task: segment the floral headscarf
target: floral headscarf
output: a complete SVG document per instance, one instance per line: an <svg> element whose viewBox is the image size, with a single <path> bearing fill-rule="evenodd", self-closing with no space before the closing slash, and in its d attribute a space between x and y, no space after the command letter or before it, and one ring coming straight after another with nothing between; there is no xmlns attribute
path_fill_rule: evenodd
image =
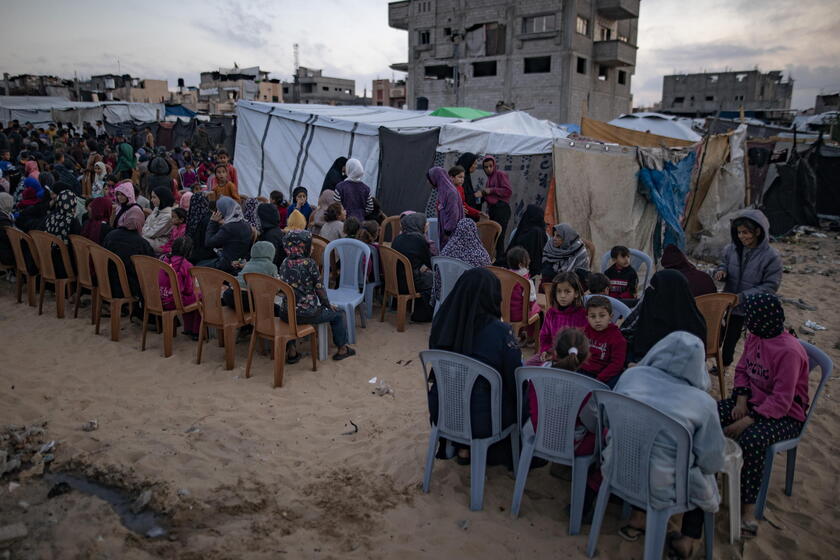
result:
<svg viewBox="0 0 840 560"><path fill-rule="evenodd" d="M475 222L468 218L463 218L458 223L455 231L440 254L442 256L456 258L474 267L481 267L490 265L492 261L487 251L481 242Z"/></svg>
<svg viewBox="0 0 840 560"><path fill-rule="evenodd" d="M293 230L285 235L283 245L287 256L287 260L291 258L290 264L294 264L294 261L300 261L309 257L311 248L312 238L311 233L305 230Z"/></svg>
<svg viewBox="0 0 840 560"><path fill-rule="evenodd" d="M261 232L261 223L257 214L257 210L260 202L257 198L248 198L242 206L244 220L259 232Z"/></svg>
<svg viewBox="0 0 840 560"><path fill-rule="evenodd" d="M75 218L76 208L76 196L69 188L60 192L46 220L45 231L54 235L67 242L72 223Z"/></svg>
<svg viewBox="0 0 840 560"><path fill-rule="evenodd" d="M202 224L208 220L211 214L209 203L204 193L199 192L194 194L190 200L187 222L186 234L192 237L198 232Z"/></svg>
<svg viewBox="0 0 840 560"><path fill-rule="evenodd" d="M780 301L775 295L767 293L759 293L747 297L744 303L745 317L745 324L750 333L764 339L773 338L780 335L784 332L785 314Z"/></svg>

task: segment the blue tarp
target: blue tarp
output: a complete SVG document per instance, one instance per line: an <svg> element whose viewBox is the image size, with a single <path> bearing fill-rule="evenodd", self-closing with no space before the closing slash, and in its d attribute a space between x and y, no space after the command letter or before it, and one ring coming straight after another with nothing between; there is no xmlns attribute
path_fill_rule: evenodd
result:
<svg viewBox="0 0 840 560"><path fill-rule="evenodd" d="M660 221L656 228L657 232L654 239L654 247L655 259L661 254L661 248L670 244L677 245L681 249L685 249L685 233L680 222L684 209L687 195L690 189L692 172L696 157L695 152L691 152L677 163L665 161L662 170L653 169L644 167L638 172L639 186L639 192L654 204L659 215ZM661 237L659 233L662 228L664 222L664 241L660 243Z"/></svg>
<svg viewBox="0 0 840 560"><path fill-rule="evenodd" d="M171 116L192 118L196 116L197 113L192 111L188 109L182 105L167 105L165 108L165 116L167 117Z"/></svg>

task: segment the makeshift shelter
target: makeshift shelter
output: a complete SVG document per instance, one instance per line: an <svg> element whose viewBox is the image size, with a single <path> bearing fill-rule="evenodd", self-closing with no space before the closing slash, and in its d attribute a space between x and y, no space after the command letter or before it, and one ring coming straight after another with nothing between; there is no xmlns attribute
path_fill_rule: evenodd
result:
<svg viewBox="0 0 840 560"><path fill-rule="evenodd" d="M37 96L0 96L0 122L6 125L12 120L17 120L22 123L45 124L51 122L68 122L78 126L86 122L92 124L99 120L114 123L129 121L148 123L160 121L164 116L165 109L163 104L149 103L134 103L115 101L87 102L74 102L61 97Z"/></svg>
<svg viewBox="0 0 840 560"><path fill-rule="evenodd" d="M698 140L687 140L669 137L623 127L583 117L581 125L581 134L585 137L602 141L608 143L613 143L627 146L658 147L662 146L673 147L686 147L695 144Z"/></svg>
<svg viewBox="0 0 840 560"><path fill-rule="evenodd" d="M472 120L493 115L493 113L468 107L441 107L428 114L431 116L447 117L468 120Z"/></svg>
<svg viewBox="0 0 840 560"><path fill-rule="evenodd" d="M701 136L691 129L691 125L686 123L674 116L648 112L638 112L640 113L623 114L607 124L623 128L675 139L684 140L693 143L702 140Z"/></svg>
<svg viewBox="0 0 840 560"><path fill-rule="evenodd" d="M820 144L814 144L803 155L793 149L790 159L783 164L777 164L777 177L764 195L762 209L770 223L770 234L776 236L786 235L798 225L819 226L816 208L817 196L817 178L815 166Z"/></svg>
<svg viewBox="0 0 840 560"><path fill-rule="evenodd" d="M197 113L179 104L180 105L165 105L165 120L192 120L197 114Z"/></svg>

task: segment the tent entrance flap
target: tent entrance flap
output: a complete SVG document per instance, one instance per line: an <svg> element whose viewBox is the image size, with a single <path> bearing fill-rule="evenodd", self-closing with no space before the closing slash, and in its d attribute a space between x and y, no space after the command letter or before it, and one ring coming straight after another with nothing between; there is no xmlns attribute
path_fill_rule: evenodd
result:
<svg viewBox="0 0 840 560"><path fill-rule="evenodd" d="M439 129L418 133L402 134L380 126L379 133L380 152L379 163L379 175L377 193L381 208L388 215L395 215L406 210L423 211L431 190L426 176L429 169L433 166L439 137Z"/></svg>

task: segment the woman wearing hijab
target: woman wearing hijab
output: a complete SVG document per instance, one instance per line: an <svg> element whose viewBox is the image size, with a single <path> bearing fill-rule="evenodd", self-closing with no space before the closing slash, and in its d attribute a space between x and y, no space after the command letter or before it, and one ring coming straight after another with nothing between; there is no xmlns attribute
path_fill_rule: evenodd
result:
<svg viewBox="0 0 840 560"><path fill-rule="evenodd" d="M373 200L371 196L371 188L362 181L365 173L361 163L358 159L352 158L346 161L346 166L347 179L336 185L335 190L334 200L342 204L348 217L355 217L360 223L365 220L365 216L373 211Z"/></svg>
<svg viewBox="0 0 840 560"><path fill-rule="evenodd" d="M547 241L543 249L541 274L544 281L550 281L558 272L574 272L578 270L590 270L589 256L585 246L579 235L572 226L566 223L562 223L554 226L553 237Z"/></svg>
<svg viewBox="0 0 840 560"><path fill-rule="evenodd" d="M143 227L142 232L143 237L148 241L158 256L162 253L162 247L168 243L169 239L169 235L173 227L172 220L172 207L175 201L170 189L168 186L159 186L152 191L151 200L154 206L154 210L147 218Z"/></svg>
<svg viewBox="0 0 840 560"><path fill-rule="evenodd" d="M427 173L427 179L437 194L436 205L440 244L439 251L442 252L464 216L463 204L457 190L452 183L447 172L442 167L433 167Z"/></svg>
<svg viewBox="0 0 840 560"><path fill-rule="evenodd" d="M210 221L211 213L210 205L204 192L200 192L194 194L190 201L190 207L188 212L186 233L184 233L192 239L193 247L189 259L191 263L196 264L200 262L215 259L215 252L205 245L206 231Z"/></svg>
<svg viewBox="0 0 840 560"><path fill-rule="evenodd" d="M481 201L475 197L475 189L472 183L471 174L476 170L478 163L478 156L470 152L466 152L459 157L455 165L461 167L465 170L463 188L466 204L472 208L479 211L481 210Z"/></svg>
<svg viewBox="0 0 840 560"><path fill-rule="evenodd" d="M261 225L260 220L257 214L257 209L261 202L256 198L252 197L247 199L242 206L243 216L245 221L259 233L261 230Z"/></svg>
<svg viewBox="0 0 840 560"><path fill-rule="evenodd" d="M34 160L30 160L25 163L24 169L25 173L24 172L25 177L32 177L37 180L41 179L40 178L40 173L38 163Z"/></svg>
<svg viewBox="0 0 840 560"><path fill-rule="evenodd" d="M670 333L677 331L685 331L693 334L705 342L706 338L706 322L697 307L684 276L675 270L662 270L654 274L649 287L645 290L643 298L622 326L622 332L628 340L628 362L635 363L642 359L652 347Z"/></svg>
<svg viewBox="0 0 840 560"><path fill-rule="evenodd" d="M780 301L774 294L758 293L746 297L743 306L748 333L741 358L735 369L732 397L718 402L721 423L727 436L736 440L742 449L744 462L741 472L742 532L744 536L756 536L758 527L754 509L762 479L767 448L776 442L797 437L802 430L809 404L809 362L807 354L796 338L784 330L785 314Z"/></svg>
<svg viewBox="0 0 840 560"><path fill-rule="evenodd" d="M490 220L494 221L501 226L501 232L497 241L496 254L502 254L504 250L504 241L506 234L506 229L511 216L511 209L509 204L512 193L510 182L506 173L498 169L498 165L495 158L491 156L485 156L482 162L483 169L488 178L484 188L481 192L483 201L487 203Z"/></svg>
<svg viewBox="0 0 840 560"><path fill-rule="evenodd" d="M92 200L88 206L87 219L83 225L81 231L81 235L98 244L102 244L104 238L112 229L110 223L113 210L113 206L109 198L105 197L100 197Z"/></svg>
<svg viewBox="0 0 840 560"><path fill-rule="evenodd" d="M543 249L548 241L544 219L544 212L539 206L531 204L526 207L515 233L509 243L508 248L519 246L524 248L528 253L530 258L529 273L532 278L541 273L543 257Z"/></svg>
<svg viewBox="0 0 840 560"><path fill-rule="evenodd" d="M15 219L16 227L25 232L42 227L43 220L49 211L51 199L47 194L47 192L35 177L27 177L23 182L20 200L17 203L18 213Z"/></svg>
<svg viewBox="0 0 840 560"><path fill-rule="evenodd" d="M14 220L12 216L12 212L14 204L14 197L8 193L4 192L0 192L0 264L7 266L14 266L15 262L14 255L5 227L14 227Z"/></svg>
<svg viewBox="0 0 840 560"><path fill-rule="evenodd" d="M210 248L218 249L218 256L214 259L199 263L200 266L209 266L233 274L237 273L232 264L234 262L248 257L250 253L251 237L251 227L244 219L240 205L232 198L223 196L216 203L217 210L213 214L207 227L205 245Z"/></svg>
<svg viewBox="0 0 840 560"><path fill-rule="evenodd" d="M676 270L685 276L688 282L691 293L694 297L702 295L716 293L717 289L713 279L709 274L698 269L691 263L683 252L675 245L669 244L664 250L661 260L662 268Z"/></svg>
<svg viewBox="0 0 840 560"><path fill-rule="evenodd" d="M480 268L492 264L489 254L481 242L475 222L468 218L461 218L449 242L439 254L443 257L449 257L458 259L473 267ZM434 301L439 298L438 291L442 280L436 275L434 282Z"/></svg>
<svg viewBox="0 0 840 560"><path fill-rule="evenodd" d="M328 189L321 192L319 199L318 204L313 217L311 230L313 234L320 235L321 229L326 223L325 213L327 209L335 200L335 191Z"/></svg>
<svg viewBox="0 0 840 560"><path fill-rule="evenodd" d="M334 191L336 186L344 180L346 176L345 173L345 167L348 161L347 157L340 157L335 160L325 177L322 187L321 194L328 190Z"/></svg>
<svg viewBox="0 0 840 560"><path fill-rule="evenodd" d="M182 192L179 202L179 207L188 212L189 212L191 199L194 193L190 191Z"/></svg>
<svg viewBox="0 0 840 560"><path fill-rule="evenodd" d="M275 247L274 260L274 264L279 267L285 258L285 251L283 247L285 236L280 224L280 218L275 205L268 203L263 203L258 206L257 211L257 215L260 222L260 228L261 234L258 240L270 242Z"/></svg>
<svg viewBox="0 0 840 560"><path fill-rule="evenodd" d="M76 217L76 196L66 184L54 201L44 223L44 231L53 235L68 243L69 235L81 233L81 227ZM68 274L63 261L59 247L53 245L52 250L53 265L57 278L66 278Z"/></svg>
<svg viewBox="0 0 840 560"><path fill-rule="evenodd" d="M114 190L117 207L113 222L115 227L120 227L122 217L128 209L135 206L139 207L135 199L135 192L133 184L129 181L124 181L117 185L116 185Z"/></svg>
<svg viewBox="0 0 840 560"><path fill-rule="evenodd" d="M155 253L148 241L143 238L141 232L146 217L138 205L133 205L126 210L119 221L119 226L105 236L103 244L104 248L117 254L122 260L126 269L128 283L133 297L142 298L139 280L131 258L134 255L145 255L154 257ZM116 297L124 296L121 289L116 269L110 268L109 273L112 291ZM134 315L139 314L136 309Z"/></svg>
<svg viewBox="0 0 840 560"><path fill-rule="evenodd" d="M117 176L126 171L132 172L137 166L137 162L135 156L133 147L124 141L117 146L117 161L114 172Z"/></svg>
<svg viewBox="0 0 840 560"><path fill-rule="evenodd" d="M521 353L509 325L501 322L501 284L497 277L487 269L477 268L463 273L433 319L428 348L453 352L481 361L500 373L502 381L502 408L501 427L505 428L516 421L516 393L515 370L522 365ZM490 385L480 377L474 385L470 398L472 437L477 438L488 437L492 434ZM488 455L488 464L511 463L510 447L497 444L490 448ZM438 419L438 391L433 371L428 398L431 422L436 423ZM454 444L458 448L458 462L464 464L469 463L469 447ZM440 445L438 453L438 458L445 458L445 445Z"/></svg>
<svg viewBox="0 0 840 560"><path fill-rule="evenodd" d="M93 172L90 177L90 183L89 188L90 196L94 198L103 197L106 193L106 186L107 168L104 162L98 161L93 164Z"/></svg>
<svg viewBox="0 0 840 560"><path fill-rule="evenodd" d="M402 215L400 219L401 233L393 240L391 248L407 257L411 264L415 290L421 294L421 298L416 300L411 320L415 322L428 322L432 320L433 308L431 297L434 280L432 272L431 253L428 241L425 236L426 226L426 217L422 214L413 212ZM398 267L398 285L401 293L407 293L407 287L403 269Z"/></svg>

